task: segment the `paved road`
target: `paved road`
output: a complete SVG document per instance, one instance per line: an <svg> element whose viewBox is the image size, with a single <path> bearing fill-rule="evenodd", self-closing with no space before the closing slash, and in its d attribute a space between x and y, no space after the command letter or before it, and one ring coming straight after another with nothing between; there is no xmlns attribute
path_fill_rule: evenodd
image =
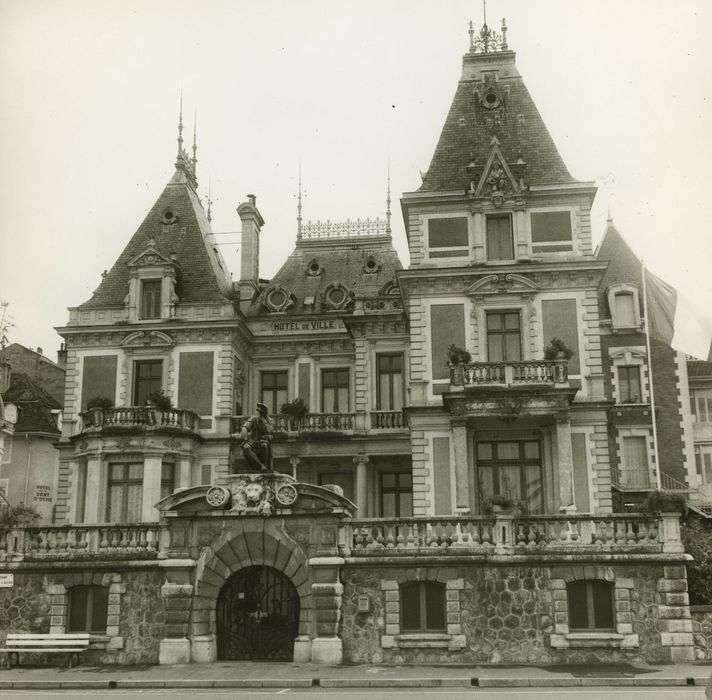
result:
<svg viewBox="0 0 712 700"><path fill-rule="evenodd" d="M686 700L704 699L704 689L699 687L629 688L600 687L596 688L512 688L490 689L486 688L400 689L322 689L318 688L245 690L236 689L186 690L167 689L105 690L2 690L2 698L16 698L26 700L46 700L59 697L98 698L102 700L128 700L135 697L180 700L204 700L229 697L238 700L265 700L280 696L286 700L306 700L310 698L321 700L412 700L415 695L417 700L445 700L449 698L480 700L507 700L511 698L522 700L561 700L575 696L583 700Z"/></svg>

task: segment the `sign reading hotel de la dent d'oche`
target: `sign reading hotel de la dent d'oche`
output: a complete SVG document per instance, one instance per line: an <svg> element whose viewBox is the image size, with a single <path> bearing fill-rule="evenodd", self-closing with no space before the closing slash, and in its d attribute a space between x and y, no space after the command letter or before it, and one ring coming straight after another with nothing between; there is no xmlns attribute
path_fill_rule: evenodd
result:
<svg viewBox="0 0 712 700"><path fill-rule="evenodd" d="M272 320L261 323L256 332L262 334L290 334L313 333L336 331L344 331L344 326L341 320L336 318L332 319L296 319Z"/></svg>

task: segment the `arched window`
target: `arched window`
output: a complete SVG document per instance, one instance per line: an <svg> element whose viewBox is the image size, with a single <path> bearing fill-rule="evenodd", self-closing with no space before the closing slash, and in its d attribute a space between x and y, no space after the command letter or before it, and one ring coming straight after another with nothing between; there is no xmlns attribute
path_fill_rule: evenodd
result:
<svg viewBox="0 0 712 700"><path fill-rule="evenodd" d="M76 586L68 590L68 617L67 632L88 632L105 634L107 627L107 615L109 588L101 586Z"/></svg>
<svg viewBox="0 0 712 700"><path fill-rule="evenodd" d="M443 632L447 630L446 615L446 601L445 584L434 581L414 581L400 584L400 592L401 632Z"/></svg>
<svg viewBox="0 0 712 700"><path fill-rule="evenodd" d="M614 606L614 587L613 583L601 580L578 580L567 584L569 627L570 631L615 631Z"/></svg>

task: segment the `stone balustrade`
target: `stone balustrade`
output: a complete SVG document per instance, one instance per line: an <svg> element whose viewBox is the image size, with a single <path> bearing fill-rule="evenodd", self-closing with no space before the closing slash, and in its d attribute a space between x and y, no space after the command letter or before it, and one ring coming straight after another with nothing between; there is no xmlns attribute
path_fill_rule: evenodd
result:
<svg viewBox="0 0 712 700"><path fill-rule="evenodd" d="M197 414L189 410L170 408L166 409L149 406L131 407L93 408L81 413L81 432L98 432L108 429L150 430L169 429L190 432L196 432L199 427L200 418Z"/></svg>
<svg viewBox="0 0 712 700"><path fill-rule="evenodd" d="M370 415L371 421L371 430L388 431L392 430L395 431L409 430L409 426L407 417L403 411L380 411L371 411Z"/></svg>
<svg viewBox="0 0 712 700"><path fill-rule="evenodd" d="M153 559L157 557L160 546L161 525L156 524L109 524L105 525L59 525L16 528L0 531L0 561L54 560L101 559Z"/></svg>
<svg viewBox="0 0 712 700"><path fill-rule="evenodd" d="M356 413L309 413L300 418L293 417L281 414L270 416L277 438L280 434L295 435L307 433L341 433L366 432L370 416L370 429L379 432L400 432L409 430L407 418L403 411L373 411L368 414L362 412ZM233 416L231 420L231 433L239 433L250 416Z"/></svg>
<svg viewBox="0 0 712 700"><path fill-rule="evenodd" d="M351 521L349 537L351 556L407 555L426 553L453 555L471 553L518 554L564 551L572 553L589 551L624 552L681 552L682 548L679 533L679 516L675 514L664 514L658 517L637 514L613 515L555 515L527 516L499 513L492 516L472 516L420 517L392 519L360 519Z"/></svg>
<svg viewBox="0 0 712 700"><path fill-rule="evenodd" d="M567 364L566 360L530 360L526 361L502 363L496 362L475 362L450 364L450 381L453 386L509 386L534 385L559 385L568 383Z"/></svg>

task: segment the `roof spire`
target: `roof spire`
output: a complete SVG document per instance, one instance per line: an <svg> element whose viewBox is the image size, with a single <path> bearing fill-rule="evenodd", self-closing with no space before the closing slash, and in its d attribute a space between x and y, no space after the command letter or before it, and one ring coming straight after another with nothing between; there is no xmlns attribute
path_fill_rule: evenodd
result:
<svg viewBox="0 0 712 700"><path fill-rule="evenodd" d="M208 223L212 223L211 205L212 207L211 192L211 176L209 176L208 194L207 201L207 217Z"/></svg>
<svg viewBox="0 0 712 700"><path fill-rule="evenodd" d="M179 121L178 128L178 148L177 157L179 160L183 152L183 140L182 136L183 128L182 114L183 110L183 92L181 87L180 96Z"/></svg>
<svg viewBox="0 0 712 700"><path fill-rule="evenodd" d="M297 218L297 239L300 240L302 236L302 192L301 169L301 160L299 163L298 188L298 195Z"/></svg>
<svg viewBox="0 0 712 700"><path fill-rule="evenodd" d="M197 141L196 137L197 125L197 109L194 113L194 123L193 138L192 153L192 157L191 161L193 165L194 173L195 171L195 166L197 162L196 151L197 153Z"/></svg>
<svg viewBox="0 0 712 700"><path fill-rule="evenodd" d="M387 177L387 197L386 202L387 206L386 211L386 233L390 235L391 233L391 226L390 222L391 218L391 204L390 181L390 157L388 158Z"/></svg>

